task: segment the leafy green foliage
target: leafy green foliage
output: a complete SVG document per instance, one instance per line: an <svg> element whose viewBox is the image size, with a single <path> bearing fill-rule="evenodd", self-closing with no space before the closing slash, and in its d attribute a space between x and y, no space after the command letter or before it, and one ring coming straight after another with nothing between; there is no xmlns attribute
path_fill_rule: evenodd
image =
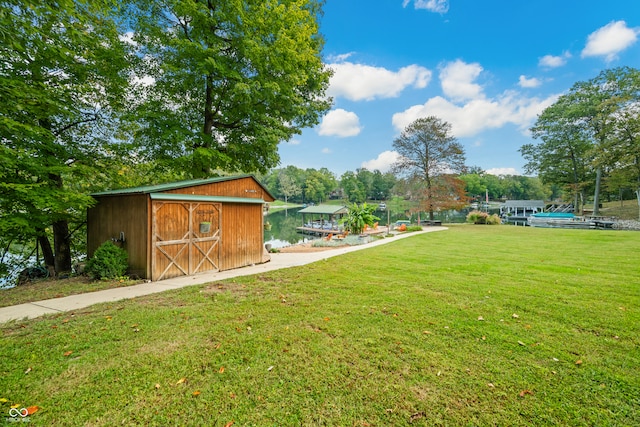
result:
<svg viewBox="0 0 640 427"><path fill-rule="evenodd" d="M93 256L88 260L85 272L91 277L95 279L114 279L124 275L128 267L128 256L127 252L110 241L106 241L96 250Z"/></svg>
<svg viewBox="0 0 640 427"><path fill-rule="evenodd" d="M340 220L340 224L345 224L350 233L355 234L360 234L364 230L365 226L373 226L376 221L380 219L380 218L374 215L376 207L372 205L368 205L366 202L359 205L355 203L349 207L347 215Z"/></svg>
<svg viewBox="0 0 640 427"><path fill-rule="evenodd" d="M71 271L71 235L75 226L83 221L84 211L93 201L88 195L89 185L95 185L105 174L105 163L116 157L122 145L113 143L121 140L119 132L125 122L117 115L124 108L128 77L125 71L129 62L127 47L119 38L120 33L113 16L115 2L108 0L86 0L51 2L19 1L7 0L0 4L0 98L12 101L0 103L0 209L0 234L21 243L38 239L47 265L59 272Z"/></svg>
<svg viewBox="0 0 640 427"><path fill-rule="evenodd" d="M640 97L640 71L629 67L621 67L602 71L597 77L585 82L578 82L552 105L545 109L531 129L533 136L541 140L540 144L526 144L519 149L527 161L525 168L528 173L537 172L543 182L561 185L572 194L576 208L584 202L586 191L599 187L595 183L598 169L605 171L605 182L610 176L614 182L613 187L618 189L624 180L629 188L635 188L640 208L640 141L637 135L640 128L640 116L637 108ZM593 198L598 200L598 193Z"/></svg>
<svg viewBox="0 0 640 427"><path fill-rule="evenodd" d="M265 171L278 164L277 145L300 133L302 128L315 125L330 106L330 101L324 95L330 76L321 59L323 40L319 34L318 19L322 3L315 0L293 1L277 1L133 0L129 12L134 30L133 38L141 54L147 59L138 72L139 76L153 79L153 84L139 88L144 95L136 102L138 121L142 124L136 140L143 154L170 167L185 170L195 177L208 176L215 170L234 171Z"/></svg>

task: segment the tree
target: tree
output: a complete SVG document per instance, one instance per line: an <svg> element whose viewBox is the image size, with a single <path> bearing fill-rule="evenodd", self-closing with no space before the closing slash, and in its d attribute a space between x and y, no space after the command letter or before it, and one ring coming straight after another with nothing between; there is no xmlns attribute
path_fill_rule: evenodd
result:
<svg viewBox="0 0 640 427"><path fill-rule="evenodd" d="M323 2L316 0L245 0L223 1L199 0L130 0L134 41L145 60L145 67L139 70L138 77L150 81L138 107L138 119L141 124L136 140L144 158L152 158L179 169L186 170L194 177L210 176L217 170L253 172L265 172L279 163L277 145L300 133L303 128L315 125L330 106L330 100L324 97L330 75L321 58L322 38L318 32L318 19Z"/></svg>
<svg viewBox="0 0 640 427"><path fill-rule="evenodd" d="M395 185L397 181L395 177L392 173L383 173L378 170L374 170L373 176L372 199L377 200L384 200L388 199L391 195L391 191Z"/></svg>
<svg viewBox="0 0 640 427"><path fill-rule="evenodd" d="M629 188L633 189L636 195L640 219L640 71L629 67L624 67L605 71L594 80L601 91L606 91L604 113L608 113L609 119L604 122L609 126L603 130L607 133L600 138L596 147L596 165L610 171L610 181L617 181L619 187L622 182L626 182Z"/></svg>
<svg viewBox="0 0 640 427"><path fill-rule="evenodd" d="M337 188L337 183L333 173L326 168L321 168L320 170L310 169L306 169L306 178L304 187L305 189L305 196L308 201L320 203L328 198L329 194Z"/></svg>
<svg viewBox="0 0 640 427"><path fill-rule="evenodd" d="M0 94L3 101L0 105L0 209L0 233L4 239L25 243L36 239L42 251L45 263L51 273L62 273L71 271L71 223L82 224L85 210L93 201L88 194L98 177L109 179L103 166L117 163L118 151L125 147L120 141L125 123L119 113L123 110L128 81L127 67L133 60L127 53L127 46L120 41L118 27L112 13L117 7L116 0L62 0L54 3L23 0L8 0L0 2Z"/></svg>
<svg viewBox="0 0 640 427"><path fill-rule="evenodd" d="M420 184L423 190L420 196L422 203L423 210L429 213L430 220L434 220L434 211L445 206L447 200L452 201L454 205L460 202L456 200L459 186L453 185L456 181L451 178L452 174L461 173L464 169L465 156L463 147L451 133L451 125L435 116L418 119L405 128L399 137L394 140L393 145L400 156L399 160L393 165L393 169L396 173Z"/></svg>
<svg viewBox="0 0 640 427"><path fill-rule="evenodd" d="M284 197L285 203L288 203L288 199L289 197L298 195L302 193L302 188L295 182L294 178L289 175L284 171L281 171L278 176L278 181L280 192Z"/></svg>
<svg viewBox="0 0 640 427"><path fill-rule="evenodd" d="M345 196L348 201L355 203L362 203L366 201L366 192L364 186L355 173L351 171L347 171L341 176L340 183Z"/></svg>
<svg viewBox="0 0 640 427"><path fill-rule="evenodd" d="M602 170L612 171L633 164L639 138L637 125L640 100L640 71L627 67L602 71L597 77L585 82L577 82L568 93L562 96L552 105L544 110L531 130L535 138L542 138L542 143L537 145L527 144L520 149L528 162L525 168L529 171L537 170L544 182L565 184L573 188L575 203L584 198L584 188L599 188L599 180L593 187L594 177L599 177ZM594 214L597 214L599 193L596 189L594 200Z"/></svg>
<svg viewBox="0 0 640 427"><path fill-rule="evenodd" d="M526 144L521 147L520 151L527 162L524 167L527 173L537 173L543 183L553 183L563 185L569 190L573 197L574 210L579 211L585 197L585 191L593 181L594 171L591 165L593 144L583 125L581 114L576 114L576 96L563 95L552 105L546 108L538 118L531 130L533 137L541 139L543 143L537 144Z"/></svg>

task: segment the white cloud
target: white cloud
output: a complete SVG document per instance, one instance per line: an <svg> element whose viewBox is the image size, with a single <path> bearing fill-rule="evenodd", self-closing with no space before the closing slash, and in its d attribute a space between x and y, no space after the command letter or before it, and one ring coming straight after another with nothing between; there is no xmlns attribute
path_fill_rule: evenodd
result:
<svg viewBox="0 0 640 427"><path fill-rule="evenodd" d="M432 12L441 13L446 13L449 8L449 0L414 0L414 9L424 9L428 10ZM410 2L410 0L403 0L403 7L406 7Z"/></svg>
<svg viewBox="0 0 640 427"><path fill-rule="evenodd" d="M334 97L342 97L352 101L371 100L378 98L388 98L397 97L406 88L410 86L419 89L426 87L431 79L432 71L417 65L409 65L395 72L382 68L348 62L328 64L334 73L331 79L328 94Z"/></svg>
<svg viewBox="0 0 640 427"><path fill-rule="evenodd" d="M540 86L542 83L539 79L535 78L527 78L526 76L522 75L519 78L519 83L520 87L527 88L534 88Z"/></svg>
<svg viewBox="0 0 640 427"><path fill-rule="evenodd" d="M324 148L320 151L324 154L330 154L333 152L328 148Z"/></svg>
<svg viewBox="0 0 640 427"><path fill-rule="evenodd" d="M628 28L625 21L614 21L600 28L588 36L586 45L581 54L582 57L603 56L608 63L617 58L617 54L624 50L636 42L639 33L638 29Z"/></svg>
<svg viewBox="0 0 640 427"><path fill-rule="evenodd" d="M467 64L459 60L446 65L440 74L443 91L446 97L438 96L432 98L421 104L412 106L404 111L394 114L392 118L392 123L397 130L401 131L416 119L431 116L435 116L451 124L453 135L458 138L474 136L485 130L499 128L509 124L517 126L524 135L540 113L557 99L557 95L552 95L544 99L528 98L516 91L506 91L496 97L486 97L482 85L473 82L480 75L482 68L478 63Z"/></svg>
<svg viewBox="0 0 640 427"><path fill-rule="evenodd" d="M460 60L456 60L445 65L441 70L439 76L444 94L448 97L456 101L461 101L478 98L483 96L482 91L482 87L473 81L479 76L483 69L480 65L476 63L469 64Z"/></svg>
<svg viewBox="0 0 640 427"><path fill-rule="evenodd" d="M377 158L371 160L365 161L361 163L361 167L366 169L370 171L378 170L383 173L390 171L391 167L399 158L399 154L395 151L385 151L380 153Z"/></svg>
<svg viewBox="0 0 640 427"><path fill-rule="evenodd" d="M495 175L495 176L514 175L520 175L520 174L515 168L509 167L507 168L492 168L485 171L486 174Z"/></svg>
<svg viewBox="0 0 640 427"><path fill-rule="evenodd" d="M286 144L291 145L299 145L301 144L301 140L296 138L293 138L288 141L286 141Z"/></svg>
<svg viewBox="0 0 640 427"><path fill-rule="evenodd" d="M326 114L323 118L319 128L318 133L323 136L328 136L349 137L358 135L362 129L359 122L359 118L355 113L347 111L343 109L335 109Z"/></svg>
<svg viewBox="0 0 640 427"><path fill-rule="evenodd" d="M428 100L425 104L412 106L405 111L394 114L392 118L393 125L400 131L407 127L412 122L419 118L430 116L436 116L452 125L452 134L457 138L474 136L485 130L499 128L508 124L512 124L518 127L522 133L526 133L528 129L542 111L556 100L557 96L553 95L545 99L523 97L519 94L514 92L505 92L501 96L491 99L478 99L472 100L462 105L457 105L442 97L435 97Z"/></svg>
<svg viewBox="0 0 640 427"><path fill-rule="evenodd" d="M354 54L353 52L349 52L349 53L335 55L331 55L327 57L327 60L334 63L343 62L345 61Z"/></svg>
<svg viewBox="0 0 640 427"><path fill-rule="evenodd" d="M571 55L568 51L559 56L549 55L542 56L539 60L538 65L543 68L557 68L565 65L570 57L571 59Z"/></svg>

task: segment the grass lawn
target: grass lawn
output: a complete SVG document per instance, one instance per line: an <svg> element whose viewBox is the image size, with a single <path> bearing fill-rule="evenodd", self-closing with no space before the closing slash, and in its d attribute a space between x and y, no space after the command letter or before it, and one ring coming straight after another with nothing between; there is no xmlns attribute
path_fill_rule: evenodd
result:
<svg viewBox="0 0 640 427"><path fill-rule="evenodd" d="M76 312L0 325L0 410L7 419L11 404L40 409L28 418L32 425L80 425L307 426L497 425L640 426L640 234L632 232L459 225L442 232L428 233L321 261L314 264L162 293L134 300L93 306Z"/></svg>

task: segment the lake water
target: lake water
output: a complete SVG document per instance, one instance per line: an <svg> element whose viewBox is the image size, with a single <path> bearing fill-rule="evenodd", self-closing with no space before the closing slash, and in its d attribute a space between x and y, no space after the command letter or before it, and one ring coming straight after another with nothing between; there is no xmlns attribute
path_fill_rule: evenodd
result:
<svg viewBox="0 0 640 427"><path fill-rule="evenodd" d="M295 228L303 225L303 221L302 214L298 213L301 208L294 208L270 213L266 216L265 221L269 221L272 226L270 230L264 230L264 240L265 244L271 244L271 248L280 248L292 245L308 242L318 238L319 237L299 233ZM465 221L469 209L458 211L451 211L439 212L435 214L435 219L447 223L461 223ZM417 222L417 216L415 215L408 217L403 213L398 214L385 211L376 211L374 214L380 218L379 224L385 226L389 222L393 223L398 220L405 220L409 219L413 222ZM420 218L424 219L428 218L427 214L423 214Z"/></svg>

